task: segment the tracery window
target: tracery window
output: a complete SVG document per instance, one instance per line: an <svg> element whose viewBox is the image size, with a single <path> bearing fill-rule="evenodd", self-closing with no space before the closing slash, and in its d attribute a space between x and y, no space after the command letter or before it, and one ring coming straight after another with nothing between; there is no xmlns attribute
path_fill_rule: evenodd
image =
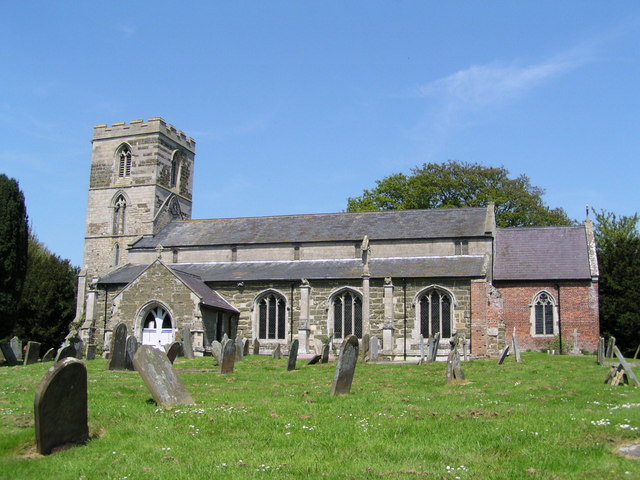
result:
<svg viewBox="0 0 640 480"><path fill-rule="evenodd" d="M536 297L534 301L534 324L535 328L534 333L536 335L554 335L555 331L555 303L552 296L546 292L541 292Z"/></svg>
<svg viewBox="0 0 640 480"><path fill-rule="evenodd" d="M428 290L418 298L418 316L420 323L420 333L422 337L428 337L436 333L440 332L441 338L450 338L452 333L452 307L453 303L450 295L446 292L437 288L433 288Z"/></svg>
<svg viewBox="0 0 640 480"><path fill-rule="evenodd" d="M362 338L362 299L358 294L349 290L345 290L335 295L332 300L333 330L334 338L344 338L352 334L359 338Z"/></svg>
<svg viewBox="0 0 640 480"><path fill-rule="evenodd" d="M113 214L113 227L112 231L113 235L119 235L124 234L125 230L126 220L126 213L127 203L124 195L120 194L121 195L117 196L113 204L114 211Z"/></svg>
<svg viewBox="0 0 640 480"><path fill-rule="evenodd" d="M276 293L270 293L261 297L257 302L258 320L258 337L262 339L285 339L286 321L286 301L284 297Z"/></svg>
<svg viewBox="0 0 640 480"><path fill-rule="evenodd" d="M132 157L130 147L124 144L119 150L118 157L118 177L126 177L130 176L131 172L131 161Z"/></svg>

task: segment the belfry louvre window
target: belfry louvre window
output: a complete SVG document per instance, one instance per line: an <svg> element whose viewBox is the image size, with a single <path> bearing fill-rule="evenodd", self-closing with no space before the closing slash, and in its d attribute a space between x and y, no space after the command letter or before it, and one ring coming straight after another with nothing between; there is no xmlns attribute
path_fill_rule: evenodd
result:
<svg viewBox="0 0 640 480"><path fill-rule="evenodd" d="M542 292L537 297L534 304L535 314L535 335L554 335L554 311L553 313L554 305L552 299L547 293Z"/></svg>
<svg viewBox="0 0 640 480"><path fill-rule="evenodd" d="M130 176L131 172L131 151L129 147L125 145L120 149L118 157L119 162L118 171L118 177L126 177Z"/></svg>
<svg viewBox="0 0 640 480"><path fill-rule="evenodd" d="M452 304L451 297L445 292L437 289L433 289L428 291L420 297L419 305L420 332L422 337L427 337L436 333L440 332L442 338L450 338L452 331Z"/></svg>
<svg viewBox="0 0 640 480"><path fill-rule="evenodd" d="M285 339L286 305L285 299L279 295L272 293L261 298L258 303L258 310L259 338L264 339Z"/></svg>
<svg viewBox="0 0 640 480"><path fill-rule="evenodd" d="M346 291L341 294L335 296L332 303L333 311L334 338L344 338L352 334L359 338L362 338L362 301L359 295Z"/></svg>

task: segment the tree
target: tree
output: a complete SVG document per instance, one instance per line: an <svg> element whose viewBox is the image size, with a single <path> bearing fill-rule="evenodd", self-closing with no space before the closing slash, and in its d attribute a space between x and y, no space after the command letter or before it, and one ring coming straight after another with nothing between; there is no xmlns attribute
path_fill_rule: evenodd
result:
<svg viewBox="0 0 640 480"><path fill-rule="evenodd" d="M495 202L496 222L499 227L545 226L569 225L573 223L562 208L551 209L545 205L542 199L543 189L532 185L526 174L510 179L508 170L503 167L488 167L473 163L450 161L442 164L430 163L412 169L411 175L394 174L376 182L376 187L370 190L365 190L361 196L348 199L347 211L374 211L378 210L477 207L487 206L489 202Z"/></svg>
<svg viewBox="0 0 640 480"><path fill-rule="evenodd" d="M607 336L615 336L620 349L624 354L632 354L640 342L640 269L640 233L637 226L640 219L638 215L619 217L609 211L596 212L596 238L600 276L599 284L600 300L600 320L602 333Z"/></svg>
<svg viewBox="0 0 640 480"><path fill-rule="evenodd" d="M78 269L48 250L34 235L30 232L27 272L19 310L19 319L14 330L15 334L22 338L40 342L45 349L57 347L63 342L69 327L75 316L76 296L76 280Z"/></svg>
<svg viewBox="0 0 640 480"><path fill-rule="evenodd" d="M16 321L19 302L23 287L27 264L28 226L28 220L24 197L16 180L0 173L0 339L10 335Z"/></svg>

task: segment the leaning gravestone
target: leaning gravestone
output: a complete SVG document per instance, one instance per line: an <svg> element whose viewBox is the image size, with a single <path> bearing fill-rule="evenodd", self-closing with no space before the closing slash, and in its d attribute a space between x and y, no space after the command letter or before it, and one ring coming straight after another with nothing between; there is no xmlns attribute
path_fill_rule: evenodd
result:
<svg viewBox="0 0 640 480"><path fill-rule="evenodd" d="M182 330L182 347L185 358L190 359L194 359L194 352L192 344L191 334L190 330L186 328Z"/></svg>
<svg viewBox="0 0 640 480"><path fill-rule="evenodd" d="M137 339L132 334L126 339L125 358L125 365L127 370L134 371L133 359L136 352L139 346Z"/></svg>
<svg viewBox="0 0 640 480"><path fill-rule="evenodd" d="M86 360L95 360L96 356L96 352L97 346L96 344L87 344L86 351Z"/></svg>
<svg viewBox="0 0 640 480"><path fill-rule="evenodd" d="M457 341L450 341L451 349L447 359L447 383L451 384L457 381L461 381L465 379L461 364L460 356L457 347Z"/></svg>
<svg viewBox="0 0 640 480"><path fill-rule="evenodd" d="M175 360L178 356L181 350L182 346L179 342L171 342L173 343L169 344L166 353L167 357L172 364L173 364Z"/></svg>
<svg viewBox="0 0 640 480"><path fill-rule="evenodd" d="M314 365L318 363L321 359L321 355L319 355L315 354L307 363L307 365Z"/></svg>
<svg viewBox="0 0 640 480"><path fill-rule="evenodd" d="M23 360L22 342L20 340L17 336L15 336L10 339L10 344L16 358L18 362L22 362Z"/></svg>
<svg viewBox="0 0 640 480"><path fill-rule="evenodd" d="M279 343L274 350L272 354L272 358L277 359L283 358L282 357L281 347Z"/></svg>
<svg viewBox="0 0 640 480"><path fill-rule="evenodd" d="M243 357L246 356L250 355L250 351L251 345L250 341L248 339L244 341Z"/></svg>
<svg viewBox="0 0 640 480"><path fill-rule="evenodd" d="M49 370L40 383L36 391L34 406L37 450L40 454L46 455L58 448L73 444L85 444L89 438L88 415L87 371L85 365L80 361L74 358L65 358Z"/></svg>
<svg viewBox="0 0 640 480"><path fill-rule="evenodd" d="M605 356L607 357L605 358L612 358L613 356L613 350L615 346L616 342L616 338L612 335L609 339L607 347Z"/></svg>
<svg viewBox="0 0 640 480"><path fill-rule="evenodd" d="M377 362L379 359L379 341L377 337L376 336L372 336L370 340L370 356L371 362Z"/></svg>
<svg viewBox="0 0 640 480"><path fill-rule="evenodd" d="M38 362L40 353L40 348L41 344L38 342L29 341L27 344L27 348L26 353L24 359L24 365L29 365Z"/></svg>
<svg viewBox="0 0 640 480"><path fill-rule="evenodd" d="M516 336L516 329L514 326L512 337L512 346L514 353L516 362L519 363L521 362L521 358L520 351Z"/></svg>
<svg viewBox="0 0 640 480"><path fill-rule="evenodd" d="M354 335L349 335L345 340L341 348L339 357L334 376L332 388L332 395L346 394L350 393L352 383L355 371L358 354L358 338Z"/></svg>
<svg viewBox="0 0 640 480"><path fill-rule="evenodd" d="M427 362L431 363L436 361L438 351L440 342L440 332L438 332L431 337L430 338L431 342L428 351L427 358Z"/></svg>
<svg viewBox="0 0 640 480"><path fill-rule="evenodd" d="M625 372L632 380L636 386L640 386L640 382L633 371L631 365L627 362L622 354L618 348L618 347L614 346L613 351L615 355L618 359L621 365Z"/></svg>
<svg viewBox="0 0 640 480"><path fill-rule="evenodd" d="M233 373L235 364L236 352L236 346L235 342L227 339L227 341L223 343L222 352L222 361L220 364L221 368L220 373L225 374Z"/></svg>
<svg viewBox="0 0 640 480"><path fill-rule="evenodd" d="M150 345L144 345L139 348L134 357L133 362L135 368L141 376L152 396L158 405L163 406L194 404L195 403L183 383L177 375L166 354Z"/></svg>
<svg viewBox="0 0 640 480"><path fill-rule="evenodd" d="M322 349L321 358L321 362L319 363L328 363L329 356L330 350L330 344L328 343L323 345Z"/></svg>
<svg viewBox="0 0 640 480"><path fill-rule="evenodd" d="M18 361L12 348L9 342L0 342L0 348L5 358L7 365L12 366L17 365Z"/></svg>
<svg viewBox="0 0 640 480"><path fill-rule="evenodd" d="M299 339L294 339L289 350L288 360L287 367L287 371L295 370L298 352L299 346Z"/></svg>
<svg viewBox="0 0 640 480"><path fill-rule="evenodd" d="M66 358L70 358L71 357L75 358L76 350L74 346L72 345L68 345L60 348L58 350L54 361L57 363Z"/></svg>
<svg viewBox="0 0 640 480"><path fill-rule="evenodd" d="M215 358L218 365L222 365L222 345L219 341L215 340L211 342L211 348L212 354Z"/></svg>
<svg viewBox="0 0 640 480"><path fill-rule="evenodd" d="M260 351L260 343L258 339L256 338L255 337L253 344L253 355L259 355Z"/></svg>
<svg viewBox="0 0 640 480"><path fill-rule="evenodd" d="M362 339L362 354L361 354L363 361L368 362L370 359L370 336L369 334L365 334Z"/></svg>
<svg viewBox="0 0 640 480"><path fill-rule="evenodd" d="M126 370L126 351L127 329L125 323L121 323L116 326L112 340L111 349L111 356L108 368L110 370Z"/></svg>
<svg viewBox="0 0 640 480"><path fill-rule="evenodd" d="M55 357L56 353L55 349L51 348L50 349L46 351L42 358L42 362L46 362L53 361Z"/></svg>
<svg viewBox="0 0 640 480"><path fill-rule="evenodd" d="M242 337L241 336L237 336L235 340L235 361L242 361L243 357L244 347L244 341Z"/></svg>
<svg viewBox="0 0 640 480"><path fill-rule="evenodd" d="M507 356L510 348L508 344L500 353L499 358L498 365L504 364L503 363Z"/></svg>

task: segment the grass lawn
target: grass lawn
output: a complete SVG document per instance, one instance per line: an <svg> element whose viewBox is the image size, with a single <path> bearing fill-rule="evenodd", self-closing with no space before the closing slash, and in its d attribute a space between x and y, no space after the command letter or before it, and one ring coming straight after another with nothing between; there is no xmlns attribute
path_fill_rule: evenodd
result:
<svg viewBox="0 0 640 480"><path fill-rule="evenodd" d="M156 407L137 372L107 372L105 359L87 362L89 381L89 419L92 438L89 444L44 457L35 453L33 406L35 389L52 363L0 368L0 479L105 479L332 478L349 479L398 478L461 479L640 479L640 461L622 457L614 453L621 444L640 441L640 388L604 385L608 367L597 366L593 356L575 357L527 353L519 365L511 357L500 367L495 360L478 360L462 365L469 382L446 386L444 363L424 365L381 365L358 364L351 395L330 397L335 364L306 366L300 361L295 372L286 372L286 359L246 356L232 375L220 376L215 370L213 357L177 360L175 367L198 405L167 410Z"/></svg>

